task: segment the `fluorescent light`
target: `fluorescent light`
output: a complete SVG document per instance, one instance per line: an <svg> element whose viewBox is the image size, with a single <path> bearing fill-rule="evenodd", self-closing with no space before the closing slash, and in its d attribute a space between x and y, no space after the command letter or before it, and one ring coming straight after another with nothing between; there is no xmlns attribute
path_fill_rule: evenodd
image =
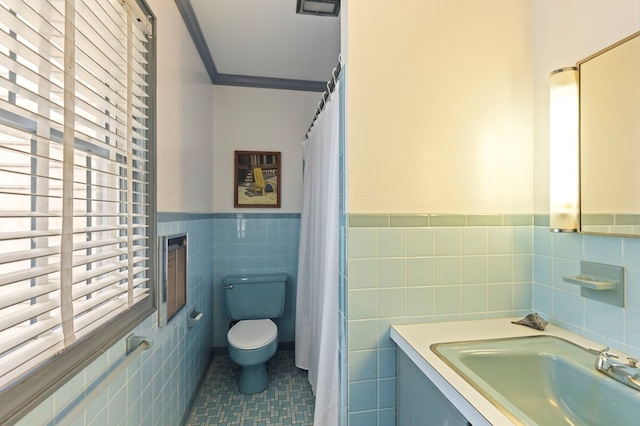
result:
<svg viewBox="0 0 640 426"><path fill-rule="evenodd" d="M579 102L578 87L579 75L577 67L569 67L553 71L550 77L550 202L550 229L555 232L577 232L579 216Z"/></svg>

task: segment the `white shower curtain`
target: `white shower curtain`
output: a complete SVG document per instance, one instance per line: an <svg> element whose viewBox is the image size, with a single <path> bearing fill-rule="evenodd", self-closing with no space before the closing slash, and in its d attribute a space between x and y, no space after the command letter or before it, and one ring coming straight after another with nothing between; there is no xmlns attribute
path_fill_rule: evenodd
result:
<svg viewBox="0 0 640 426"><path fill-rule="evenodd" d="M303 191L297 288L295 349L296 365L300 368L308 370L308 376L316 398L314 417L314 426L334 426L338 424L338 292L339 216L339 88L337 83L335 89L306 139L302 144L304 167Z"/></svg>

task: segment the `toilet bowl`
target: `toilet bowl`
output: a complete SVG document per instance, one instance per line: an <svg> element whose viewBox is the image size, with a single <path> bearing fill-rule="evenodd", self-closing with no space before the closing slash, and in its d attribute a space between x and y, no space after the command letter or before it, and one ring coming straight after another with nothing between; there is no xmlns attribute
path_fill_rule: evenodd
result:
<svg viewBox="0 0 640 426"><path fill-rule="evenodd" d="M229 330L227 334L228 349L231 359L241 367L240 376L238 384L239 391L246 394L252 394L264 391L269 385L266 363L276 352L278 345L278 330L276 324L270 319L283 317L284 309L287 274L271 274L253 275L246 274L229 276L224 279L225 300L227 315L231 320L238 321Z"/></svg>
<svg viewBox="0 0 640 426"><path fill-rule="evenodd" d="M240 392L247 394L252 394L261 392L268 388L269 382L266 366L266 362L275 354L278 344L278 336L276 324L268 318L258 320L244 320L237 323L230 329L227 335L229 354L230 358L241 367L238 385Z"/></svg>

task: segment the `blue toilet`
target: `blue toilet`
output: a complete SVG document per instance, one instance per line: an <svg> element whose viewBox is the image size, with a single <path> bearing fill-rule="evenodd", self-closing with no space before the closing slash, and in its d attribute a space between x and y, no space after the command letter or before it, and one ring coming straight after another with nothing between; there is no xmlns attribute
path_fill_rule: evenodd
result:
<svg viewBox="0 0 640 426"><path fill-rule="evenodd" d="M281 273L273 274L247 274L227 276L223 281L227 315L233 321L238 321L228 330L227 337L230 358L241 367L239 382L239 391L245 394L253 394L261 392L269 386L269 380L265 364L276 352L278 344L278 334L277 325L270 319L282 317L284 312L287 274Z"/></svg>

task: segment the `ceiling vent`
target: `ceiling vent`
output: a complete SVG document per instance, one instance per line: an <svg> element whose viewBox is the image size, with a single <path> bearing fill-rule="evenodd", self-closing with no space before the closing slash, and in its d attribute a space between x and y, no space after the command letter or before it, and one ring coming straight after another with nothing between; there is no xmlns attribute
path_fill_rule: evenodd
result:
<svg viewBox="0 0 640 426"><path fill-rule="evenodd" d="M321 16L338 16L340 9L340 0L297 0L297 14L305 14Z"/></svg>

